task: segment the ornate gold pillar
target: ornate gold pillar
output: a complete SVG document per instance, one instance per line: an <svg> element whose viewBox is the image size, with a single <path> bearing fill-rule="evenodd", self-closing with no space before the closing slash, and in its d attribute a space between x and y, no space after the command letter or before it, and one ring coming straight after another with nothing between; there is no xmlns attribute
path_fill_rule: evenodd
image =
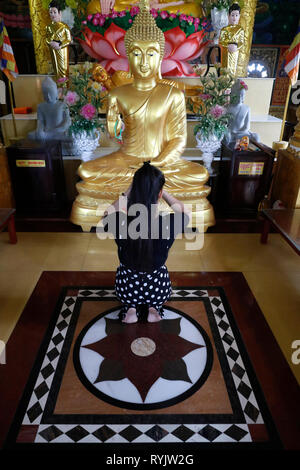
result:
<svg viewBox="0 0 300 470"><path fill-rule="evenodd" d="M256 8L257 0L246 0L241 10L240 23L239 21L240 26L244 29L245 33L245 43L243 47L239 52L239 55L237 69L237 77L247 77L247 68L249 60L252 41L253 30Z"/></svg>
<svg viewBox="0 0 300 470"><path fill-rule="evenodd" d="M29 0L29 4L31 20L36 62L37 72L39 74L48 74L48 62L50 58L48 47L45 40L45 30L46 26L49 22L49 18L48 11L43 8L42 4L42 0Z"/></svg>

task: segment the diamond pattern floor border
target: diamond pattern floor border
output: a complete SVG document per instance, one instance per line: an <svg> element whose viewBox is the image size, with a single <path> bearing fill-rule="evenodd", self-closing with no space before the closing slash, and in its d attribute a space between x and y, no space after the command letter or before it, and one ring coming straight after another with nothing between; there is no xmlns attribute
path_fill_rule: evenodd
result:
<svg viewBox="0 0 300 470"><path fill-rule="evenodd" d="M116 300L114 290L106 287L73 287L64 288L52 323L48 329L9 435L7 446L50 444L84 444L89 445L103 443L108 444L137 443L193 443L229 446L243 443L250 446L281 446L263 395L250 362L222 287L174 288L171 300L178 302L179 307L181 301L204 302L215 344L233 411L232 415L228 414L221 415L209 414L186 419L185 415L173 416L171 420L169 415L151 415L151 411L146 411L136 419L135 415L107 416L100 415L88 416L82 415L54 414L54 407L58 389L62 380L82 301L92 300ZM69 289L77 290L77 295L66 295ZM257 430L263 429L263 438L257 438Z"/></svg>

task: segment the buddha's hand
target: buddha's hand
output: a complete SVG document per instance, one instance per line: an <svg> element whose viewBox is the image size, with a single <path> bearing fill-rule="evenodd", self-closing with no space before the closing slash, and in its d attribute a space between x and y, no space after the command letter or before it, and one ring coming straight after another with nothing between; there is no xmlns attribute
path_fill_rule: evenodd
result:
<svg viewBox="0 0 300 470"><path fill-rule="evenodd" d="M39 129L38 131L37 129L37 137L42 140L46 139L47 135L47 134L43 129Z"/></svg>
<svg viewBox="0 0 300 470"><path fill-rule="evenodd" d="M234 43L230 43L228 46L228 51L232 53L237 51L237 45Z"/></svg>
<svg viewBox="0 0 300 470"><path fill-rule="evenodd" d="M162 162L165 160L161 160L148 158L149 159L143 161L148 161L152 164L156 166L163 166ZM132 169L136 169L140 168L141 165L138 162L137 164L133 163L129 163L128 167Z"/></svg>
<svg viewBox="0 0 300 470"><path fill-rule="evenodd" d="M115 1L116 0L100 0L101 9L101 13L104 14L109 14L111 9L114 7Z"/></svg>
<svg viewBox="0 0 300 470"><path fill-rule="evenodd" d="M172 2L167 2L165 3L161 2L161 3L157 0L155 0L151 2L150 3L151 8L157 9L168 8L166 7L181 5L185 3L183 0L180 0Z"/></svg>
<svg viewBox="0 0 300 470"><path fill-rule="evenodd" d="M60 49L60 45L59 42L55 41L51 41L49 44L51 45L49 46L56 50Z"/></svg>
<svg viewBox="0 0 300 470"><path fill-rule="evenodd" d="M167 157L168 158L162 158L156 157L150 162L154 165L158 167L162 167L167 166L167 165L172 163L172 161L171 159Z"/></svg>

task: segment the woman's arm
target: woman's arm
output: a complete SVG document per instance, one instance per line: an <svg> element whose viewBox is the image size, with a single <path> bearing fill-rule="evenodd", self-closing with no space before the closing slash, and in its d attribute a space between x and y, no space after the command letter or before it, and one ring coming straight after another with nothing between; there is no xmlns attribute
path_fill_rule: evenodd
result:
<svg viewBox="0 0 300 470"><path fill-rule="evenodd" d="M167 204L175 211L173 212L181 212L185 214L190 218L191 214L190 209L185 206L183 202L180 201L172 195L167 192L168 191L163 190L162 195L162 197Z"/></svg>
<svg viewBox="0 0 300 470"><path fill-rule="evenodd" d="M103 217L105 217L109 214L114 213L112 212L122 211L126 212L127 210L127 199L130 193L131 188L132 184L127 188L127 190L120 195L119 198L114 201L105 211L103 215Z"/></svg>

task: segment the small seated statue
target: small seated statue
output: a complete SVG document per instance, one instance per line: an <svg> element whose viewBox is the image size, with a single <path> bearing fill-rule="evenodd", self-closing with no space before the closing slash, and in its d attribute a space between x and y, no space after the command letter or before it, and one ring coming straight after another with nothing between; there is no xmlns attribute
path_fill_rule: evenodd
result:
<svg viewBox="0 0 300 470"><path fill-rule="evenodd" d="M79 194L73 204L71 221L83 227L95 226L103 214L96 209L103 204L115 200L130 184L135 172L146 160L160 168L165 175L167 191L187 203L198 205L198 210L203 216L204 229L214 224L213 208L206 198L210 192L210 187L205 185L209 177L207 170L202 165L180 158L185 148L187 136L185 98L181 90L161 79L160 68L164 54L165 40L162 30L158 28L149 10L145 0L140 3L141 11L135 18L132 26L126 33L124 41L133 81L127 84L113 88L108 94L107 109L107 130L112 137L122 137L122 144L118 150L110 154L81 164L77 171L82 180L76 186Z"/></svg>
<svg viewBox="0 0 300 470"><path fill-rule="evenodd" d="M46 77L42 83L42 90L45 101L39 104L37 110L37 129L27 135L29 139L38 140L68 140L68 130L71 124L71 120L68 107L64 102L58 100L58 91L56 83L49 77Z"/></svg>
<svg viewBox="0 0 300 470"><path fill-rule="evenodd" d="M258 142L260 141L259 135L250 131L251 112L249 106L244 103L245 94L246 90L245 83L241 80L237 80L233 86L231 90L231 104L228 106L227 111L229 113L233 116L226 135L223 141L233 147L236 143L236 141L242 139L242 137L247 137L254 140ZM239 101L234 105L236 97Z"/></svg>
<svg viewBox="0 0 300 470"><path fill-rule="evenodd" d="M180 13L197 17L201 17L205 16L202 8L200 4L192 1L178 0L154 0L150 2L150 7L161 10L165 10L171 13L177 13L178 10ZM140 0L92 0L88 3L87 10L87 14L94 14L96 13L109 14L112 9L116 11L121 11L132 6L138 6Z"/></svg>

